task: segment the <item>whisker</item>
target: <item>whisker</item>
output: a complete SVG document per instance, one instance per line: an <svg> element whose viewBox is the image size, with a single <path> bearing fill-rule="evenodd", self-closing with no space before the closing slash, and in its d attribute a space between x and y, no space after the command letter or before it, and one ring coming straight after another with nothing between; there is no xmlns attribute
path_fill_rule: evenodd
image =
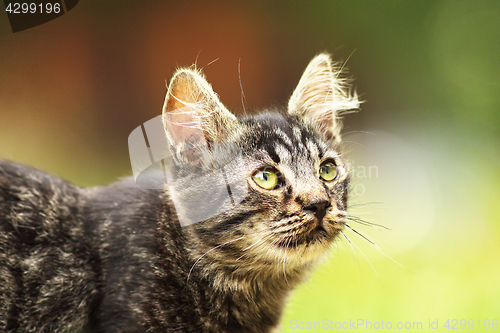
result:
<svg viewBox="0 0 500 333"><path fill-rule="evenodd" d="M245 251L249 249L255 245L263 240L263 238L261 238L254 243L247 247L241 250L244 251Z"/></svg>
<svg viewBox="0 0 500 333"><path fill-rule="evenodd" d="M407 269L406 267L394 259L390 256L385 253L379 248L376 247L377 251L378 251L386 257L401 267L405 269Z"/></svg>
<svg viewBox="0 0 500 333"><path fill-rule="evenodd" d="M285 280L286 283L289 284L287 279L286 272L286 263L287 255L286 257L288 247L290 243L291 239L289 239L285 248L285 251L283 261L283 272Z"/></svg>
<svg viewBox="0 0 500 333"><path fill-rule="evenodd" d="M363 131L349 131L351 132L347 132L343 134L344 137L348 135L360 133L373 135L375 136L377 135L373 132ZM352 142L350 143L354 143L356 142Z"/></svg>
<svg viewBox="0 0 500 333"><path fill-rule="evenodd" d="M349 228L351 230L356 234L362 238L366 241L368 242L373 246L377 248L378 248L378 245L374 244L376 243L368 237L364 235L358 231L347 224L345 226Z"/></svg>
<svg viewBox="0 0 500 333"><path fill-rule="evenodd" d="M356 254L352 245L352 242L342 230L341 232L342 236L346 239L351 249L351 251L353 255L355 260L358 267L358 268L360 267L358 259Z"/></svg>
<svg viewBox="0 0 500 333"><path fill-rule="evenodd" d="M352 242L351 244L355 246L360 252L367 261L371 267L380 282L380 278L376 270L368 258L363 252L356 244ZM353 229L350 229L354 231L359 235L362 236ZM377 245L371 244L375 246Z"/></svg>
<svg viewBox="0 0 500 333"><path fill-rule="evenodd" d="M352 215L348 215L347 218L349 220L360 224L374 227L378 227L382 228L386 230L391 230L391 229L383 225L382 225L367 221L358 217Z"/></svg>
<svg viewBox="0 0 500 333"><path fill-rule="evenodd" d="M405 269L407 269L406 267L388 255L384 252L383 252L379 246L375 244L373 240L369 238L369 237L362 234L348 225L346 225L346 226L359 236L371 244L376 250L395 263L401 267Z"/></svg>
<svg viewBox="0 0 500 333"><path fill-rule="evenodd" d="M283 261L283 272L285 280L288 284L286 273L286 258L287 260L286 254L289 246L292 239L289 237L285 236L281 236L271 242L272 248L268 249L268 253L270 249L275 249L273 250L279 249L278 258L276 262L278 266L277 268L277 272L279 272L279 262ZM284 249L282 248L284 247L278 247L277 244L287 239L287 243ZM281 258L281 256L283 249L285 253L284 252L283 260Z"/></svg>
<svg viewBox="0 0 500 333"><path fill-rule="evenodd" d="M347 209L352 208L363 206L374 204L384 204L384 202L366 202L368 203L352 204L347 206Z"/></svg>
<svg viewBox="0 0 500 333"><path fill-rule="evenodd" d="M251 234L245 235L220 244L214 247L207 251L202 255L195 261L190 269L189 273L188 274L187 279L188 281L193 270L199 261L209 253L212 251L217 249L223 246L228 244L242 239L248 236L256 234L269 230L269 228L267 228L262 230Z"/></svg>
<svg viewBox="0 0 500 333"><path fill-rule="evenodd" d="M248 253L244 253L244 254L237 258L235 261L237 261L246 255Z"/></svg>
<svg viewBox="0 0 500 333"><path fill-rule="evenodd" d="M225 242L214 247L209 250L199 257L192 266L188 274L188 275L187 279L189 280L190 275L192 271L198 262L206 255L212 251L223 246L238 240L245 238L245 236L241 236L241 237Z"/></svg>

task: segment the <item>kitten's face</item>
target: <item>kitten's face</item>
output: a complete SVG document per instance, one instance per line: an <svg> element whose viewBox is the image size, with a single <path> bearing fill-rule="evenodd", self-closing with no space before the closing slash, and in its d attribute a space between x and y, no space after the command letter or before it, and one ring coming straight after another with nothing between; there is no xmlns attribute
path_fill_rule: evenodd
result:
<svg viewBox="0 0 500 333"><path fill-rule="evenodd" d="M172 78L163 109L170 120L165 123L167 136L179 163L187 163L210 175L210 165L222 166L223 173L215 177L186 176L170 194L184 204L182 215L194 216L203 208L223 207L213 199L222 198L229 184L241 184L244 188L245 198L235 203L232 199L223 204L229 208L188 227L199 239L203 247L200 251L231 263L246 263L250 266L276 266L276 262L283 262L283 268L294 270L314 262L325 252L342 229L346 219L348 175L339 150L341 125L338 119L339 112L357 108L359 103L355 95L351 97L345 90L338 72L334 72L330 58L322 54L313 59L305 71L289 102L287 111L283 113L266 112L259 115L238 119L225 108L202 75L194 70L182 69ZM202 161L192 161L180 153L193 145L202 147L197 155L207 157ZM242 155L236 159L228 158L224 152L224 144L237 146ZM212 147L221 147L211 151Z"/></svg>
<svg viewBox="0 0 500 333"><path fill-rule="evenodd" d="M244 215L233 236L244 235L240 242L245 251L240 254L259 260L275 262L284 258L285 252L288 260L296 261L301 263L316 259L319 254L325 252L343 227L346 215L348 175L338 149L322 135L302 122L299 118L276 113L247 118L242 121L249 129L241 141L244 157L244 170L239 171L245 174L249 192L238 211L252 212L259 208L255 213Z"/></svg>

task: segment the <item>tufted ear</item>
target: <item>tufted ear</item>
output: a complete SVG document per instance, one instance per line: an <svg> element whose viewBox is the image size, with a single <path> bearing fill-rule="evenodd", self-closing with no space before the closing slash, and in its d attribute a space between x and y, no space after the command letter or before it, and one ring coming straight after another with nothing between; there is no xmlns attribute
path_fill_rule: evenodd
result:
<svg viewBox="0 0 500 333"><path fill-rule="evenodd" d="M206 146L213 142L221 142L234 135L238 128L239 123L236 118L220 101L217 95L201 73L197 70L192 68L181 68L173 76L169 84L163 108L163 122L168 139L177 152L187 150L196 145Z"/></svg>
<svg viewBox="0 0 500 333"><path fill-rule="evenodd" d="M346 80L339 77L342 70L334 70L330 56L326 54L320 54L313 58L305 70L298 84L289 101L288 108L288 113L302 118L313 127L319 129L327 138L339 143L340 141L340 132L342 125L339 118L344 112L357 109L360 103L357 97L356 93L350 94Z"/></svg>

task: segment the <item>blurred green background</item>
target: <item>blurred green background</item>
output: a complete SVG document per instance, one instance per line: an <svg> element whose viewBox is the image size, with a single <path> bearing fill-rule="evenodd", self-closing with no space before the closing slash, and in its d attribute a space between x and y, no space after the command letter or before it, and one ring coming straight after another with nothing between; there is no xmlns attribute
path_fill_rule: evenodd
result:
<svg viewBox="0 0 500 333"><path fill-rule="evenodd" d="M335 60L346 61L355 86L364 101L361 112L344 117L344 138L353 173L353 193L350 214L391 229L352 224L353 228L376 241L379 250L348 229L337 244L330 258L292 295L282 322L282 332L294 332L297 324L310 322L335 323L370 321L374 330L377 325L422 322L422 329L409 328L404 331L427 331L431 320L443 331L446 320L460 319L474 320L474 331L484 328L485 320L500 320L500 4L499 0L461 1L384 1L234 1L230 2L158 1L82 1L72 10L54 21L13 35L5 13L0 14L0 156L40 168L83 186L105 185L131 173L127 144L128 134L140 124L160 114L166 83L174 68L198 62L224 103L237 114L243 113L238 67L239 63L247 113L271 105L285 105L309 60L322 50L332 53ZM372 331L365 324L358 331Z"/></svg>

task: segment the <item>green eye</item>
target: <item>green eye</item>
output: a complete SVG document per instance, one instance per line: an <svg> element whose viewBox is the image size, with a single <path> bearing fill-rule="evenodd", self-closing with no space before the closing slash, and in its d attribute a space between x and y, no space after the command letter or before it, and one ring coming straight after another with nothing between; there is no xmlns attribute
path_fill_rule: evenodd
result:
<svg viewBox="0 0 500 333"><path fill-rule="evenodd" d="M278 183L278 177L274 171L266 169L267 170L260 170L255 173L252 177L255 182L262 188L270 190L275 188Z"/></svg>
<svg viewBox="0 0 500 333"><path fill-rule="evenodd" d="M331 162L329 161L325 161L327 162L322 163L320 167L319 172L321 178L326 181L330 181L334 180L337 176L338 174L338 170L336 166Z"/></svg>

